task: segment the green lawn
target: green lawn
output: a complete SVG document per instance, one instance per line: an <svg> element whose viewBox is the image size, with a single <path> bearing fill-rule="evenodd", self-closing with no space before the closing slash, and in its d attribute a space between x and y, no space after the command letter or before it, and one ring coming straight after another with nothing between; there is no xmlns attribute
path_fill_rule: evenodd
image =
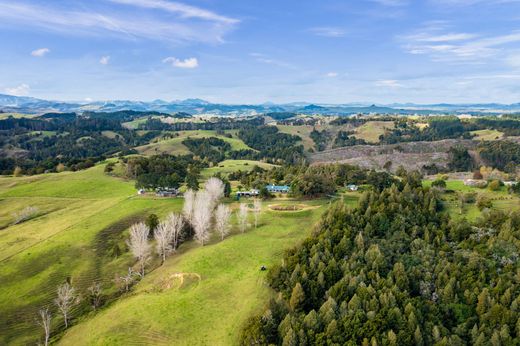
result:
<svg viewBox="0 0 520 346"><path fill-rule="evenodd" d="M197 130L195 131L185 131L171 132L179 136L170 139L166 139L138 147L135 149L140 153L146 155L154 155L164 153L175 155L189 154L190 152L188 148L181 143L188 137L195 138L203 138L214 137L219 138L229 143L233 150L250 149L243 141L235 137L231 138L219 135L217 135L215 131L207 130Z"/></svg>

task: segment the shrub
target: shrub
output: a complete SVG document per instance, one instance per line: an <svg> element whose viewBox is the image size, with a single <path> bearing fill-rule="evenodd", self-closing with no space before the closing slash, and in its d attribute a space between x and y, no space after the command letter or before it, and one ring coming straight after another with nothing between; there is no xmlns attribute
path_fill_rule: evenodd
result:
<svg viewBox="0 0 520 346"><path fill-rule="evenodd" d="M493 180L488 184L488 188L492 191L496 191L500 189L501 183L499 180Z"/></svg>

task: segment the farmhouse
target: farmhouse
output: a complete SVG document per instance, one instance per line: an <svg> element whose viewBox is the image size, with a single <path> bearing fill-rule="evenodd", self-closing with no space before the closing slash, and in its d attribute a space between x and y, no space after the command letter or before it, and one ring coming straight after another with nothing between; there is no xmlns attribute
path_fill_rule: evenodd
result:
<svg viewBox="0 0 520 346"><path fill-rule="evenodd" d="M157 188L156 191L156 196L161 197L176 197L178 194L179 193L177 189L173 188Z"/></svg>
<svg viewBox="0 0 520 346"><path fill-rule="evenodd" d="M248 191L237 191L236 194L237 198L246 197L254 197L259 195L259 190L255 189L252 189Z"/></svg>
<svg viewBox="0 0 520 346"><path fill-rule="evenodd" d="M266 188L268 192L273 193L286 193L290 192L290 187L286 185L280 185L282 186L274 185L267 185Z"/></svg>
<svg viewBox="0 0 520 346"><path fill-rule="evenodd" d="M484 180L469 179L465 179L464 181L464 185L466 186L475 187L485 187L487 184L488 183Z"/></svg>

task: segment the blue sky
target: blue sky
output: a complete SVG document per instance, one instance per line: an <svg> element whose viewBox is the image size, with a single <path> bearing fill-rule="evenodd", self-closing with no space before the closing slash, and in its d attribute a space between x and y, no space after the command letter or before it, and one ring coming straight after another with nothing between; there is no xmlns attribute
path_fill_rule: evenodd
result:
<svg viewBox="0 0 520 346"><path fill-rule="evenodd" d="M166 0L0 0L0 93L75 101L121 99L137 100L201 98L214 102L235 103L290 102L344 103L355 102L391 103L396 102L433 103L520 102L520 0L320 0L203 0L179 2Z"/></svg>

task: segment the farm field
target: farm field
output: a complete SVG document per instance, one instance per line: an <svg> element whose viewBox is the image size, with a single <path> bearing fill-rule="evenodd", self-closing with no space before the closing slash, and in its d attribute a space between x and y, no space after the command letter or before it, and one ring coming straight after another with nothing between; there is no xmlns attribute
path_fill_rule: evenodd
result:
<svg viewBox="0 0 520 346"><path fill-rule="evenodd" d="M198 130L194 131L185 131L171 132L179 135L177 137L162 140L135 148L140 154L151 155L165 153L173 155L178 155L189 154L190 152L188 148L181 143L189 137L194 138L203 138L214 137L219 138L229 143L233 150L250 149L243 141L237 138L230 138L216 134L216 131L204 130Z"/></svg>
<svg viewBox="0 0 520 346"><path fill-rule="evenodd" d="M125 345L129 343L148 345L176 344L181 345L223 345L236 344L241 326L252 313L262 308L264 300L272 293L264 283L265 273L259 270L261 265L271 266L279 261L284 249L291 247L310 233L314 224L325 209L324 200L297 203L307 203L311 207L298 212L273 211L267 207L272 201L264 202L258 228L242 234L236 232L224 240L202 247L191 242L182 246L180 254L174 256L139 283L131 295L120 300L90 319L70 329L60 341L60 345L85 345L98 344ZM182 284L176 281L170 287L165 280L172 280L180 275L188 279ZM283 201L279 204L294 203L294 201ZM146 326L144 334L139 326Z"/></svg>
<svg viewBox="0 0 520 346"><path fill-rule="evenodd" d="M482 194L491 199L493 205L493 209L499 210L506 212L517 210L520 210L520 197L508 193L506 187L501 187L501 189L497 191L491 191L486 188L480 188L465 186L461 180L448 180L447 182L446 190L452 190L456 192L474 192L478 195ZM445 206L452 217L456 219L461 218L465 218L471 221L475 221L481 214L481 212L474 203L466 203L461 215L460 210L458 204L458 198L456 193L450 193L446 192L442 194L445 202ZM424 186L431 186L432 181L424 180Z"/></svg>
<svg viewBox="0 0 520 346"><path fill-rule="evenodd" d="M363 139L369 143L375 143L379 142L379 136L383 134L388 130L394 128L394 123L387 121L369 121L355 129L355 133L354 136L359 139Z"/></svg>
<svg viewBox="0 0 520 346"><path fill-rule="evenodd" d="M204 169L200 174L204 177L209 177L213 176L218 173L221 173L224 177L228 174L239 170L244 171L250 171L256 166L260 167L267 170L275 167L275 165L258 161L248 160L226 160L221 162L216 166Z"/></svg>
<svg viewBox="0 0 520 346"><path fill-rule="evenodd" d="M41 333L35 321L38 310L45 306L52 307L58 285L69 279L82 296L86 297L86 289L94 282L101 282L107 295L112 296L118 292L114 279L135 262L125 250L126 231L131 224L144 219L151 212L163 217L170 211L181 211L182 199L164 199L136 196L133 182L105 175L102 164L84 171L37 175L28 177L4 177L0 179L0 301L0 344L23 345L36 343ZM61 335L61 319L54 317L53 322L55 340L64 345L95 344L126 345L133 342L140 344L205 344L224 345L236 343L242 323L255 311L262 308L264 300L272 293L264 282L265 272L258 271L261 265L271 266L279 261L284 250L293 246L308 235L328 204L328 200L300 201L285 199L264 202L258 229L251 229L242 235L235 228L231 235L222 242L214 240L209 245L202 247L191 241L182 245L179 252L168 259L164 265L153 270L128 294L111 303L94 315L84 303L77 306L73 312L73 327ZM13 214L28 206L36 207L38 211L30 220L14 225ZM255 161L225 162L225 167L214 167L224 172L229 169L254 167ZM271 210L268 205L272 204L305 205L302 211L285 211ZM144 322L148 331L143 334L135 326L140 320ZM357 196L348 196L345 201L353 206L357 203ZM178 288L178 277L186 278ZM232 202L231 207L236 209L239 205ZM158 264L153 261L151 269ZM140 309L146 303L147 309Z"/></svg>
<svg viewBox="0 0 520 346"><path fill-rule="evenodd" d="M119 242L121 234L131 223L142 219L151 212L161 215L180 208L180 199L147 199L135 197L133 183L106 176L103 172L104 164L88 170L17 178L7 177L0 179L0 223L3 228L0 232L0 309L3 313L0 317L0 344L26 345L36 343L39 330L34 319L39 308L52 304L57 286L70 277L82 292L96 280L104 282L110 288L115 274L125 270L132 261L127 253L114 259L111 246L125 246ZM12 226L12 214L27 206L38 207L38 212L33 219Z"/></svg>
<svg viewBox="0 0 520 346"><path fill-rule="evenodd" d="M486 129L482 130L478 130L469 132L476 137L473 138L476 140L486 141L490 141L499 139L503 138L503 133L497 130L489 129Z"/></svg>

